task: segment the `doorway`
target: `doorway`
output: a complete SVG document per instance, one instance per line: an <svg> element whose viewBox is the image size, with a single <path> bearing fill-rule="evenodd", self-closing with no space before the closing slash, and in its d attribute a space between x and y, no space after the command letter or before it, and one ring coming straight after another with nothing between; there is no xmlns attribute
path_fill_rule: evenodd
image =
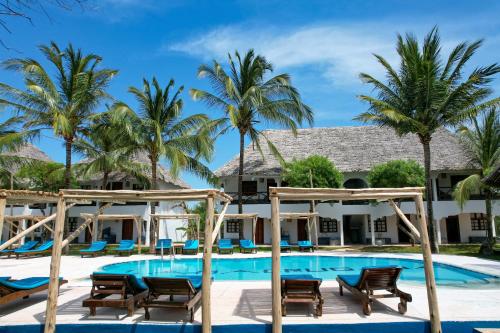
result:
<svg viewBox="0 0 500 333"><path fill-rule="evenodd" d="M344 244L364 244L363 235L363 228L365 217L365 215L343 215Z"/></svg>
<svg viewBox="0 0 500 333"><path fill-rule="evenodd" d="M132 240L133 238L133 220L129 219L122 221L122 240Z"/></svg>
<svg viewBox="0 0 500 333"><path fill-rule="evenodd" d="M448 243L460 243L461 239L460 235L459 220L458 215L453 215L455 216L448 216L446 219L446 227L447 239Z"/></svg>
<svg viewBox="0 0 500 333"><path fill-rule="evenodd" d="M258 218L256 224L255 229L256 227L255 234L255 240L256 244L263 244L264 242L264 219L262 218Z"/></svg>
<svg viewBox="0 0 500 333"><path fill-rule="evenodd" d="M308 240L307 229L307 219L298 219L297 222L297 240L299 241L303 241Z"/></svg>
<svg viewBox="0 0 500 333"><path fill-rule="evenodd" d="M410 243L410 237L408 234L410 233L409 229L399 216L398 217L398 242L401 243ZM406 214L405 215L409 221L410 219L410 215Z"/></svg>

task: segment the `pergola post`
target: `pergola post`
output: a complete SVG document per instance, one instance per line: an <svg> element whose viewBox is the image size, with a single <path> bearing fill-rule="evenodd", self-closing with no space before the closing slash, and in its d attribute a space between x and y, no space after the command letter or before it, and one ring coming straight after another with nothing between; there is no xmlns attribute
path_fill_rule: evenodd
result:
<svg viewBox="0 0 500 333"><path fill-rule="evenodd" d="M138 254L141 254L142 240L142 221L140 224L138 217L135 217L134 219L135 225L137 229L138 235Z"/></svg>
<svg viewBox="0 0 500 333"><path fill-rule="evenodd" d="M212 246L213 242L212 239L215 199L213 193L210 192L206 200L207 204L206 209L206 217L204 235L203 260L202 281L202 333L211 333L212 329L211 324L211 266Z"/></svg>
<svg viewBox="0 0 500 333"><path fill-rule="evenodd" d="M6 198L7 197L3 196L1 197L0 198L0 243L2 239L3 228L4 224L5 213L6 203Z"/></svg>
<svg viewBox="0 0 500 333"><path fill-rule="evenodd" d="M280 222L280 216L279 197L273 192L271 192L271 214L272 236L272 333L282 333L282 322L281 299L281 288L280 265L280 243L281 239Z"/></svg>
<svg viewBox="0 0 500 333"><path fill-rule="evenodd" d="M340 240L340 245L343 246L344 246L344 234L343 216L341 216L339 220L339 224ZM372 227L372 232L373 230L373 225Z"/></svg>
<svg viewBox="0 0 500 333"><path fill-rule="evenodd" d="M440 317L437 298L437 292L433 267L432 262L432 256L429 239L422 195L417 195L415 198L416 209L418 220L420 224L421 246L423 254L424 267L429 311L431 329L431 333L442 333Z"/></svg>
<svg viewBox="0 0 500 333"><path fill-rule="evenodd" d="M65 217L66 203L64 196L61 193L57 205L57 214L54 229L54 234L50 270L50 277L48 291L48 295L45 320L45 328L44 333L51 333L55 332L57 305L57 301L59 290L59 279L60 265L62 250L63 233Z"/></svg>
<svg viewBox="0 0 500 333"><path fill-rule="evenodd" d="M368 215L369 222L370 226L371 234L371 242L372 246L374 246L376 245L374 225L374 219L370 216L372 215Z"/></svg>
<svg viewBox="0 0 500 333"><path fill-rule="evenodd" d="M255 245L256 241L255 235L256 231L257 217L254 217L252 220L252 240Z"/></svg>

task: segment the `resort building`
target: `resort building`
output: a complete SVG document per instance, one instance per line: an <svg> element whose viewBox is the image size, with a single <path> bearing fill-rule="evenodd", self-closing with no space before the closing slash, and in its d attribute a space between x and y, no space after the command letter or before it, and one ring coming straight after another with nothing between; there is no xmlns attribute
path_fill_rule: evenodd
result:
<svg viewBox="0 0 500 333"><path fill-rule="evenodd" d="M372 126L299 129L296 137L288 130L269 130L264 133L275 145L287 162L313 155L327 156L344 175L344 188L366 188L368 171L375 165L397 159L414 160L423 165L423 149L416 135L398 136L392 129ZM434 219L438 221L438 239L440 243L457 243L480 242L485 238L487 228L484 197L481 193L474 194L462 210L452 198L452 190L458 182L474 172L476 167L470 163L470 157L467 150L453 133L445 129L440 129L433 136L431 144L431 165L433 192ZM318 229L318 244L323 245L378 244L408 243L410 239L403 223L387 203L351 202L318 203L316 209L319 214ZM268 194L269 187L286 185L281 176L282 167L263 141L263 155L252 145L246 147L243 182L243 213L257 213L259 218L254 231L251 221L244 221L244 238L252 238L254 232L257 244L269 244L271 240L270 209ZM235 157L216 171L224 191L235 198L228 210L228 214L238 212L237 197L239 156ZM282 224L281 237L293 243L308 238L306 220L291 219ZM296 203L281 202L281 212L309 212L310 202ZM239 220L225 222L224 235L228 238L238 238ZM414 204L401 201L401 209L414 225L416 220ZM493 215L500 215L500 203L497 199L493 204Z"/></svg>

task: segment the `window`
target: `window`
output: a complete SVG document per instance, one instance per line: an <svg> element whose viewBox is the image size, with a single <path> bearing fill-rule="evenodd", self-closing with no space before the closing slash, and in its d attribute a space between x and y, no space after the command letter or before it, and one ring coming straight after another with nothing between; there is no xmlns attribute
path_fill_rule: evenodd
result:
<svg viewBox="0 0 500 333"><path fill-rule="evenodd" d="M142 184L133 184L133 190L144 190L144 185Z"/></svg>
<svg viewBox="0 0 500 333"><path fill-rule="evenodd" d="M78 225L78 217L69 217L68 220L69 232L73 232L77 229Z"/></svg>
<svg viewBox="0 0 500 333"><path fill-rule="evenodd" d="M242 190L243 194L248 195L256 194L257 192L257 181L243 181L242 184Z"/></svg>
<svg viewBox="0 0 500 333"><path fill-rule="evenodd" d="M375 232L387 232L387 224L386 217L381 217L383 218L376 219L374 222ZM369 221L368 226L368 231L371 232L371 224Z"/></svg>
<svg viewBox="0 0 500 333"><path fill-rule="evenodd" d="M488 223L486 215L481 213L474 213L472 214L471 215L471 229L474 230L487 230L487 225Z"/></svg>
<svg viewBox="0 0 500 333"><path fill-rule="evenodd" d="M240 228L240 224L238 220L230 220L226 221L226 231L229 233L239 233Z"/></svg>
<svg viewBox="0 0 500 333"><path fill-rule="evenodd" d="M329 218L325 218L321 217L319 218L320 226L320 232L323 233L332 233L337 232L337 220Z"/></svg>

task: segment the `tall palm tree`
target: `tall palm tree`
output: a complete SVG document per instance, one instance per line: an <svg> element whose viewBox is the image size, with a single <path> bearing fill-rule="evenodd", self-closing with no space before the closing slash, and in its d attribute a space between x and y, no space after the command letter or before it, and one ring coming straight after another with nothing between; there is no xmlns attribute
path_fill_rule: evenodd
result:
<svg viewBox="0 0 500 333"><path fill-rule="evenodd" d="M145 165L134 161L134 147L128 139L128 137L122 129L121 123L113 121L113 109L95 116L89 132L86 137L81 137L74 142L74 151L79 153L87 158L76 165L76 173L83 177L95 175L102 175L102 190L107 188L109 176L114 171L118 171L134 177L143 182L147 182Z"/></svg>
<svg viewBox="0 0 500 333"><path fill-rule="evenodd" d="M191 89L190 92L194 100L202 100L210 107L218 108L223 111L224 115L221 119L222 133L234 128L239 134L239 146L238 197L238 212L242 214L242 187L244 168L244 160L245 138L248 136L253 144L261 151L259 138L263 138L268 145L272 153L282 161L280 154L274 145L256 125L261 122L278 125L292 130L295 136L297 127L305 121L311 125L313 121L313 114L310 108L301 101L300 94L292 84L288 74L281 74L267 78L273 71L273 66L263 56L255 55L254 50L249 50L242 58L236 50L234 60L232 56L228 54L229 74L215 59L211 65L201 65L198 70L198 76L208 78L212 87L213 93L197 89ZM240 237L243 238L243 225L240 221Z"/></svg>
<svg viewBox="0 0 500 333"><path fill-rule="evenodd" d="M469 176L457 184L452 195L462 208L469 199L472 194L482 190L485 195L485 205L488 224L487 227L487 242L480 249L486 254L491 253L492 246L494 242L492 226L493 225L492 210L492 201L496 190L492 187L482 182L483 178L493 172L500 163L500 119L496 108L492 107L484 113L482 120L478 121L476 117L470 119L471 128L465 126L458 130L461 140L469 149L472 154L472 163L479 167L479 172Z"/></svg>
<svg viewBox="0 0 500 333"><path fill-rule="evenodd" d="M114 108L116 110L115 117L123 120L124 129L132 141L136 152L146 152L150 162L151 172L151 189L157 189L157 169L160 159L165 159L169 165L173 177L177 176L181 170L187 170L203 178L209 179L213 176L211 170L200 161L210 159L213 152L213 141L210 134L213 132L207 128L209 121L207 116L203 114L195 114L182 119L183 102L180 96L183 90L182 86L174 92L174 83L172 79L163 90L155 77L151 83L144 78L142 88L130 87L129 92L134 96L138 103L138 108L136 112L122 102L115 103ZM151 251L154 252L155 237L154 232L150 232ZM155 214L155 205L151 204L151 212Z"/></svg>
<svg viewBox="0 0 500 333"><path fill-rule="evenodd" d="M360 73L362 81L371 85L377 93L376 97L362 95L358 98L369 103L369 111L361 114L355 119L393 128L400 135L413 133L417 135L423 147L424 163L426 182L427 213L431 246L434 253L439 252L436 234L436 227L433 217L431 174L431 156L430 145L433 134L438 128L445 126L453 126L484 108L499 103L500 99L486 100L492 91L488 86L493 76L500 71L498 64L475 68L468 76L464 76L464 69L468 62L482 44L481 39L472 43L464 42L459 44L453 49L444 63L441 58L441 48L438 30L435 26L426 37L421 50L417 38L410 33L404 37L397 35L397 52L400 58L400 68L395 70L381 55L374 55L386 71L387 83L378 80L369 74Z"/></svg>
<svg viewBox="0 0 500 333"><path fill-rule="evenodd" d="M32 58L6 60L3 64L6 69L20 72L24 77L24 89L18 89L0 82L0 95L6 96L9 104L22 113L25 118L25 127L39 130L52 129L55 135L63 139L65 144L66 159L65 164L65 186L70 188L71 180L71 153L74 140L86 130L89 118L101 102L111 97L105 91L110 81L116 74L116 70L98 68L102 60L99 56L92 54L84 55L80 49L75 50L71 44L62 51L55 42L49 44L38 47L56 73L51 77L50 72L40 63Z"/></svg>

